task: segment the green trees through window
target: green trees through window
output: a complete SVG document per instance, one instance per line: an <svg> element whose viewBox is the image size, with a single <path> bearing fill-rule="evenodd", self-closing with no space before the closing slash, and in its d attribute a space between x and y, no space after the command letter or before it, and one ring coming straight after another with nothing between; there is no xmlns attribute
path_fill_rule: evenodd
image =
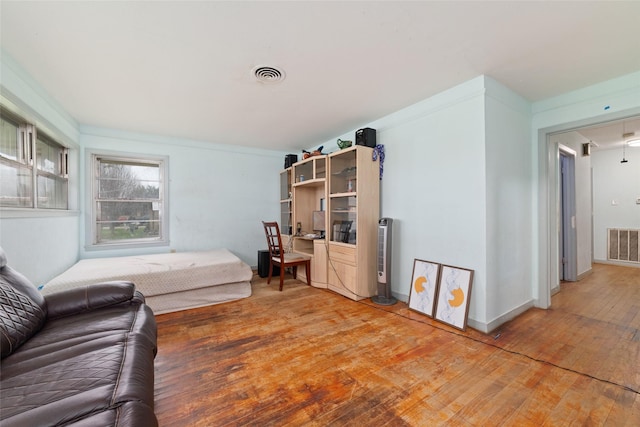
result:
<svg viewBox="0 0 640 427"><path fill-rule="evenodd" d="M131 159L96 155L94 159L95 174L94 193L95 244L154 241L160 239L164 236L162 224L164 201L164 162L159 160Z"/></svg>

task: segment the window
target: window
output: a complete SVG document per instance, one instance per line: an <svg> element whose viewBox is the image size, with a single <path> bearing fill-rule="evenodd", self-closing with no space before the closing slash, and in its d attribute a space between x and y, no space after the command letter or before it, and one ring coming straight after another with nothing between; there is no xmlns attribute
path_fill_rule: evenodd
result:
<svg viewBox="0 0 640 427"><path fill-rule="evenodd" d="M68 209L68 149L59 144L32 125L26 123L18 117L8 115L3 112L0 118L1 125L0 140L0 207L51 209Z"/></svg>
<svg viewBox="0 0 640 427"><path fill-rule="evenodd" d="M93 182L92 212L93 218L93 245L135 244L148 245L156 243L163 243L166 239L165 211L166 201L165 160L112 155L92 154L92 161L94 177Z"/></svg>

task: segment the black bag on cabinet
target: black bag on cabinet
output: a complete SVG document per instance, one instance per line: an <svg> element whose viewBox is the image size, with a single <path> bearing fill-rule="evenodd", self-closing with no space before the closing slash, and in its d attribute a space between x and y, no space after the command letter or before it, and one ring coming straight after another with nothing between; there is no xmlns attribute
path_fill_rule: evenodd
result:
<svg viewBox="0 0 640 427"><path fill-rule="evenodd" d="M288 154L285 156L284 169L286 169L288 168L298 161L298 156L295 154Z"/></svg>
<svg viewBox="0 0 640 427"><path fill-rule="evenodd" d="M361 145L373 148L375 148L376 144L376 130L371 128L364 128L356 131L355 137L356 145Z"/></svg>

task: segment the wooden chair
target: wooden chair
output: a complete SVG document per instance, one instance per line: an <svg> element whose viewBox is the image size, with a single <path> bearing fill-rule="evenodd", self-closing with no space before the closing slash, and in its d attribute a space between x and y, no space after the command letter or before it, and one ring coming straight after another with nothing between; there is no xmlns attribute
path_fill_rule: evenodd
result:
<svg viewBox="0 0 640 427"><path fill-rule="evenodd" d="M267 239L270 260L268 278L267 282L269 285L272 275L273 267L276 266L280 268L280 292L283 288L284 274L285 267L292 267L293 279L297 279L297 266L304 265L306 269L307 285L311 285L310 257L305 255L292 253L286 253L283 249L282 240L278 224L277 222L268 222L262 221Z"/></svg>

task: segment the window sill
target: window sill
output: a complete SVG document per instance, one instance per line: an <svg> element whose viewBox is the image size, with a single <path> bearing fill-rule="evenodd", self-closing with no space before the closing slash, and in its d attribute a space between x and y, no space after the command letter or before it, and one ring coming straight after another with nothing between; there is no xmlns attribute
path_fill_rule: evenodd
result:
<svg viewBox="0 0 640 427"><path fill-rule="evenodd" d="M75 210L47 209L19 208L0 207L0 218L4 219L13 218L34 218L57 217L66 217L79 216L79 211Z"/></svg>
<svg viewBox="0 0 640 427"><path fill-rule="evenodd" d="M162 247L167 247L171 244L165 240L159 241L133 242L111 243L99 244L85 245L85 251L101 251L114 250L137 249L143 248Z"/></svg>

